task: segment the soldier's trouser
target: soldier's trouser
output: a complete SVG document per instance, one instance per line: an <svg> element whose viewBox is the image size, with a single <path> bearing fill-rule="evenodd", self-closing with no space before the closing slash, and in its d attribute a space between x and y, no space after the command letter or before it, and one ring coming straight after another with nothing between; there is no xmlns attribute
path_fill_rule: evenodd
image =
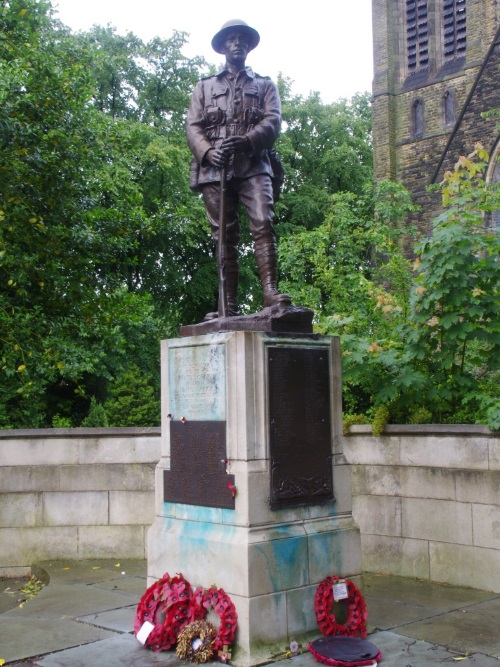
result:
<svg viewBox="0 0 500 667"><path fill-rule="evenodd" d="M274 204L271 178L268 174L263 174L244 179L231 179L227 185L226 208L226 236L228 257L232 255L232 250L237 248L240 236L238 209L238 203L241 202L246 208L250 221L250 229L254 243L258 246L262 243L275 245L275 235L273 227L274 216ZM210 183L201 187L207 213L211 226L213 238L217 241L218 236L220 197L220 183Z"/></svg>
<svg viewBox="0 0 500 667"><path fill-rule="evenodd" d="M241 202L246 208L250 221L250 229L255 248L255 256L263 289L264 306L276 305L280 303L290 303L290 297L279 293L277 289L277 246L273 227L274 213L274 204L271 178L267 175L260 175L246 179L233 179L227 184L226 211L226 259L225 263L228 306L229 315L238 314L237 294L238 278L238 245L240 234L238 211L238 203ZM220 184L210 184L203 186L202 191L208 216L210 221L213 236L217 243L219 228Z"/></svg>

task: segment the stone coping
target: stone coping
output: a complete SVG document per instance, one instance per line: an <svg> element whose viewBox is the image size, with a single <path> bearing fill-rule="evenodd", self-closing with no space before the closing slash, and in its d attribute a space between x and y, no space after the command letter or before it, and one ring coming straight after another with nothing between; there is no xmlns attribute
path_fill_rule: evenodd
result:
<svg viewBox="0 0 500 667"><path fill-rule="evenodd" d="M486 425L454 424L432 424L404 425L392 424L386 426L381 437L395 435L417 436L446 435L459 437L462 436L487 437L498 435L498 432L492 432ZM352 425L345 437L360 435L372 435L372 426L368 424L366 425Z"/></svg>
<svg viewBox="0 0 500 667"><path fill-rule="evenodd" d="M46 439L47 437L58 438L78 438L87 437L91 438L114 437L142 437L146 436L161 437L161 427L116 427L114 428L57 428L0 430L0 439L33 438L33 439L40 438Z"/></svg>
<svg viewBox="0 0 500 667"><path fill-rule="evenodd" d="M57 428L0 430L0 439L31 438L43 438L52 437L56 438L107 437L141 437L148 436L161 437L161 427L115 427L113 428ZM382 436L398 435L421 436L438 435L488 437L498 435L500 432L493 432L486 425L454 424L434 424L404 425L392 424L386 426ZM352 425L345 437L360 435L372 435L372 425L366 425Z"/></svg>

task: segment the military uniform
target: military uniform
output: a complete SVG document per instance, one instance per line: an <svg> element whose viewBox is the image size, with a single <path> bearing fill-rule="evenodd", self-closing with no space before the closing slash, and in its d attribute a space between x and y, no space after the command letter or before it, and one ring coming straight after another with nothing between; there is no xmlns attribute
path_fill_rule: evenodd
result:
<svg viewBox="0 0 500 667"><path fill-rule="evenodd" d="M264 291L264 305L268 306L283 300L276 289L277 248L273 226L274 210L273 177L279 176L274 173L269 154L280 132L281 120L281 104L277 88L270 78L257 75L248 66L236 74L225 68L216 75L204 78L195 87L188 110L186 127L188 144L194 157L192 162L190 184L193 189L202 192L214 239L218 240L220 205L220 169L209 162L207 155L210 150L220 148L225 138L243 136L248 140L247 149L233 154L227 165L225 271L229 316L238 314L237 298L239 225L238 204L242 203L246 208L250 221L250 229L254 243L255 255ZM214 38L213 45L217 52L222 52L214 42L222 38L225 28ZM248 27L256 35L258 44L258 33Z"/></svg>
<svg viewBox="0 0 500 667"><path fill-rule="evenodd" d="M187 135L188 143L194 156L191 185L195 190L206 183L220 182L220 171L206 160L206 154L211 148L220 146L226 137L244 135L250 140L251 152L235 154L227 170L228 182L233 178L248 178L261 174L274 176L268 153L279 135L281 123L281 107L279 95L276 85L267 77L260 77L248 67L239 73L237 77L225 70L216 75L200 80L193 93L187 117Z"/></svg>

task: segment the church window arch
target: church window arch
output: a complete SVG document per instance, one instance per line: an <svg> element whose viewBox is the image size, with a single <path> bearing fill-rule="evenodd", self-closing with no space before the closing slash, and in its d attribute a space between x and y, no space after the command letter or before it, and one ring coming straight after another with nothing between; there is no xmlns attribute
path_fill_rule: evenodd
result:
<svg viewBox="0 0 500 667"><path fill-rule="evenodd" d="M427 0L405 0L406 24L406 43L407 65L409 73L427 68L429 64L429 39L428 6Z"/></svg>
<svg viewBox="0 0 500 667"><path fill-rule="evenodd" d="M445 128L450 128L455 124L456 118L456 101L454 91L450 90L446 90L443 96L442 101L442 111L443 121Z"/></svg>
<svg viewBox="0 0 500 667"><path fill-rule="evenodd" d="M411 112L411 122L412 132L413 138L418 139L422 137L424 132L424 104L423 100L419 98L414 101L412 105Z"/></svg>
<svg viewBox="0 0 500 667"><path fill-rule="evenodd" d="M466 6L466 0L443 0L443 12L442 16L443 24L443 54L445 60L451 60L465 55L467 43Z"/></svg>

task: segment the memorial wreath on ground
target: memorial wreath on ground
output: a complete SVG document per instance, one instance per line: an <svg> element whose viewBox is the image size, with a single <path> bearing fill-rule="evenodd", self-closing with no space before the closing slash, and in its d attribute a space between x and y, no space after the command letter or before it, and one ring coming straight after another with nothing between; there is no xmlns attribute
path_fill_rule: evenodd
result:
<svg viewBox="0 0 500 667"><path fill-rule="evenodd" d="M237 614L235 606L223 589L212 586L207 589L200 587L194 589L181 573L172 578L167 572L163 577L148 588L139 602L134 621L134 634L145 647L157 652L168 650L177 645L177 653L179 657L197 663L208 662L216 653L221 662L227 662L231 656L231 648L237 628ZM212 611L220 618L218 629L203 619Z"/></svg>

